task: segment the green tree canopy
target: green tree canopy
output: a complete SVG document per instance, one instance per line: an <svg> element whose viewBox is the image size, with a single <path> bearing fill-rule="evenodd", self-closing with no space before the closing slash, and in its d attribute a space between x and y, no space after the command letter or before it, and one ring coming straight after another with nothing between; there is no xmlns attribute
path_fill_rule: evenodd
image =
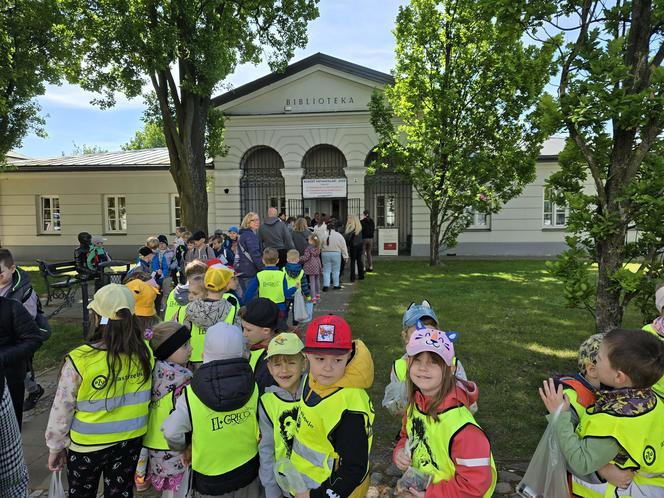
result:
<svg viewBox="0 0 664 498"><path fill-rule="evenodd" d="M544 86L552 75L553 44L525 46L522 40L524 32L519 14L511 9L512 1L486 2L475 0L411 0L409 5L400 7L394 32L397 44L393 86L385 87L385 98L376 92L370 104L372 123L380 138L379 153L394 164L398 172L408 177L430 211L430 263L438 264L441 245L454 246L458 236L472 221L472 209L484 213L495 213L506 202L520 193L525 185L534 179L535 163L543 141L547 137L546 121L538 105ZM499 5L510 12L496 18Z"/></svg>
<svg viewBox="0 0 664 498"><path fill-rule="evenodd" d="M162 126L158 124L150 122L145 122L143 130L137 130L133 138L127 143L122 146L122 150L134 150L166 147L166 143Z"/></svg>
<svg viewBox="0 0 664 498"><path fill-rule="evenodd" d="M68 15L81 42L79 48L84 57L75 80L84 88L103 93L104 97L97 101L102 107L114 104L113 92L121 92L130 97L140 95L147 78L155 92L171 163L170 171L177 186L181 204L183 223L191 229L207 230L208 205L206 191L205 159L223 151L223 117L212 107L211 95L239 63L259 63L265 56L273 69L281 68L292 56L295 48L305 46L307 22L318 16L317 0L251 0L239 2L234 0L177 0L170 2L151 0L68 0Z"/></svg>

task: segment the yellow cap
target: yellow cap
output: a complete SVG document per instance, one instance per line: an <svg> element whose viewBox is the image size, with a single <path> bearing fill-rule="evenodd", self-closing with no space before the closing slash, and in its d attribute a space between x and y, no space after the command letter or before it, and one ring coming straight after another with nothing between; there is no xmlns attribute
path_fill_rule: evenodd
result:
<svg viewBox="0 0 664 498"><path fill-rule="evenodd" d="M205 274L204 282L206 288L214 292L220 292L226 288L234 275L234 271L227 267L220 265L216 265L208 268Z"/></svg>
<svg viewBox="0 0 664 498"><path fill-rule="evenodd" d="M135 279L127 283L126 287L132 291L135 299L135 314L138 316L156 316L155 299L159 291L155 287L139 279Z"/></svg>
<svg viewBox="0 0 664 498"><path fill-rule="evenodd" d="M118 284L111 283L103 287L96 292L92 301L88 304L88 308L93 310L100 316L115 320L118 319L117 312L122 309L128 309L134 315L136 302L133 293L125 286Z"/></svg>
<svg viewBox="0 0 664 498"><path fill-rule="evenodd" d="M285 332L277 335L271 340L268 346L266 358L269 358L276 355L295 355L302 352L304 348L304 344L296 333Z"/></svg>

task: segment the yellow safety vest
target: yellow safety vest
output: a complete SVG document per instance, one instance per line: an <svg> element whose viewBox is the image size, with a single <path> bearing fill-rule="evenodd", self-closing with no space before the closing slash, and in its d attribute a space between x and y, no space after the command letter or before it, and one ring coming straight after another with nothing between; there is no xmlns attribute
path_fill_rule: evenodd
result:
<svg viewBox="0 0 664 498"><path fill-rule="evenodd" d="M632 485L626 490L617 491L615 487L607 483L596 485L586 483L574 477L572 483L572 494L579 496L593 498L607 497L664 496L664 452L664 403L661 398L657 397L656 407L647 412L632 416L616 416L605 413L593 413L593 407L589 408L577 427L577 433L581 438L592 437L604 438L613 437L628 455L628 461L619 467L636 469ZM635 489L635 494L631 493L629 489Z"/></svg>
<svg viewBox="0 0 664 498"><path fill-rule="evenodd" d="M261 357L265 351L265 348L261 348L259 349L253 350L250 352L250 356L249 360L251 368L255 373L256 367Z"/></svg>
<svg viewBox="0 0 664 498"><path fill-rule="evenodd" d="M166 308L164 316L164 321L172 321L173 319L180 309L186 307L186 305L180 305L175 298L175 288L169 293L166 304Z"/></svg>
<svg viewBox="0 0 664 498"><path fill-rule="evenodd" d="M262 270L256 274L258 281L258 297L267 298L277 304L285 303L285 298L283 286L284 280L284 273L280 270Z"/></svg>
<svg viewBox="0 0 664 498"><path fill-rule="evenodd" d="M397 378L400 382L405 382L407 374L407 359L402 357L394 361L393 366L394 371Z"/></svg>
<svg viewBox="0 0 664 498"><path fill-rule="evenodd" d="M296 427L299 409L299 400L285 400L281 398L274 392L266 392L260 398L260 403L263 408L273 427L274 453L275 463L282 458L290 458ZM264 437L269 437L269 435L264 435Z"/></svg>
<svg viewBox="0 0 664 498"><path fill-rule="evenodd" d="M227 324L234 324L235 318L239 312L240 308L239 301L235 295L231 293L224 293L221 298L227 300L232 306L224 320Z"/></svg>
<svg viewBox="0 0 664 498"><path fill-rule="evenodd" d="M161 428L164 422L175 409L175 404L174 391L169 391L169 393L157 400L150 403L149 408L149 415L147 431L143 438L143 446L153 450L169 450L169 447L163 434Z"/></svg>
<svg viewBox="0 0 664 498"><path fill-rule="evenodd" d="M655 383L652 387L655 392L664 398L664 376L662 376L657 383ZM651 324L648 324L644 326L643 325L642 329L653 334L661 340L664 340L664 339Z"/></svg>
<svg viewBox="0 0 664 498"><path fill-rule="evenodd" d="M192 422L192 469L201 474L209 476L218 476L238 468L257 456L258 450L259 431L257 416L258 387L254 386L253 394L247 403L238 409L226 412L217 412L203 403L195 394L191 386L187 386L184 390Z"/></svg>
<svg viewBox="0 0 664 498"><path fill-rule="evenodd" d="M199 363L203 362L203 354L205 335L207 330L191 322L191 332L190 345L192 350L190 360L193 363ZM187 304L180 309L178 317L178 321L180 324L184 324L186 314Z"/></svg>
<svg viewBox="0 0 664 498"><path fill-rule="evenodd" d="M452 441L455 435L467 425L473 425L480 428L469 409L463 406L450 409L438 415L438 422L423 413L416 406L407 413L406 429L411 446L412 467L432 476L432 483L436 484L444 480L452 479L456 471L456 466L449 453ZM492 496L497 480L497 473L492 454L485 462L476 462L477 465L490 465L492 473L492 484L490 488L483 496L487 498Z"/></svg>
<svg viewBox="0 0 664 498"><path fill-rule="evenodd" d="M365 429L368 440L368 449L370 454L373 439L372 426L375 414L371 401L365 390L358 388L341 388L332 394L324 398L314 406L309 406L302 398L300 402L295 436L290 460L300 474L309 489L316 489L331 476L338 463L338 455L331 441L331 434L337 427L345 412L363 414L365 422ZM369 469L368 463L365 475L365 479Z"/></svg>
<svg viewBox="0 0 664 498"><path fill-rule="evenodd" d="M284 267L282 271L287 281L287 287L290 288L295 287L295 285L301 281L304 274L304 270L302 268L299 273L296 277L291 277L288 273Z"/></svg>
<svg viewBox="0 0 664 498"><path fill-rule="evenodd" d="M151 396L152 378L145 379L140 364L137 359L121 354L122 365L112 386L107 386L109 376L106 351L87 345L83 345L69 352L68 357L82 379L77 395L74 415L70 430L70 439L75 443L83 446L111 444L139 437L146 433L148 420L148 408Z"/></svg>

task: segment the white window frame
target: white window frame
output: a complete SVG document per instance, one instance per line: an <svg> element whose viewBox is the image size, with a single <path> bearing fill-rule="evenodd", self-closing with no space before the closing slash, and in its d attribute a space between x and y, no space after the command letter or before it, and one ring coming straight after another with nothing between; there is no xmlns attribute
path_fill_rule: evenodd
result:
<svg viewBox="0 0 664 498"><path fill-rule="evenodd" d="M476 211L474 208L470 207L466 210L468 213L472 213L473 218L471 224L465 230L478 230L491 231L491 213L483 213Z"/></svg>
<svg viewBox="0 0 664 498"><path fill-rule="evenodd" d="M103 200L104 234L127 234L127 204L125 195L107 194L103 196ZM111 218L109 215L109 209L113 209L115 212L116 220L117 224L115 230L111 226ZM120 199L123 199L124 209L124 229L122 226L122 219L119 212L120 208ZM109 208L109 200L114 199L114 208Z"/></svg>
<svg viewBox="0 0 664 498"><path fill-rule="evenodd" d="M569 211L567 205L560 206L551 198L551 189L545 186L543 192L542 225L543 229L561 229L566 227L569 214ZM564 215L564 223L558 223L558 215ZM547 217L550 220L547 222Z"/></svg>
<svg viewBox="0 0 664 498"><path fill-rule="evenodd" d="M38 231L39 234L60 235L62 231L62 223L60 201L60 195L39 195L37 198L37 207L38 217L37 215ZM49 214L45 216L44 200L49 200ZM54 199L57 201L57 208L54 213L53 204ZM47 221L50 226L50 228L46 228L45 225ZM54 219L58 221L54 224Z"/></svg>
<svg viewBox="0 0 664 498"><path fill-rule="evenodd" d="M374 211L376 227L383 228L393 228L397 227L397 195L394 193L383 193L375 195L374 206Z"/></svg>
<svg viewBox="0 0 664 498"><path fill-rule="evenodd" d="M170 196L170 208L171 230L171 234L175 234L176 231L176 227L181 226L181 213L180 196L176 193L171 193Z"/></svg>

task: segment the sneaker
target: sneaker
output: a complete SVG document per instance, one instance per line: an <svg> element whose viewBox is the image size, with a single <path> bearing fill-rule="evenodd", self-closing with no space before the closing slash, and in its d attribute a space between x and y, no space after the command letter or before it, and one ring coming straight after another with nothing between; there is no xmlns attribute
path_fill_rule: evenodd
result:
<svg viewBox="0 0 664 498"><path fill-rule="evenodd" d="M23 411L29 411L35 408L38 401L44 394L44 389L38 384L38 390L32 393L29 393L26 399L24 400Z"/></svg>
<svg viewBox="0 0 664 498"><path fill-rule="evenodd" d="M322 288L323 292L327 292L329 288L325 286Z"/></svg>

